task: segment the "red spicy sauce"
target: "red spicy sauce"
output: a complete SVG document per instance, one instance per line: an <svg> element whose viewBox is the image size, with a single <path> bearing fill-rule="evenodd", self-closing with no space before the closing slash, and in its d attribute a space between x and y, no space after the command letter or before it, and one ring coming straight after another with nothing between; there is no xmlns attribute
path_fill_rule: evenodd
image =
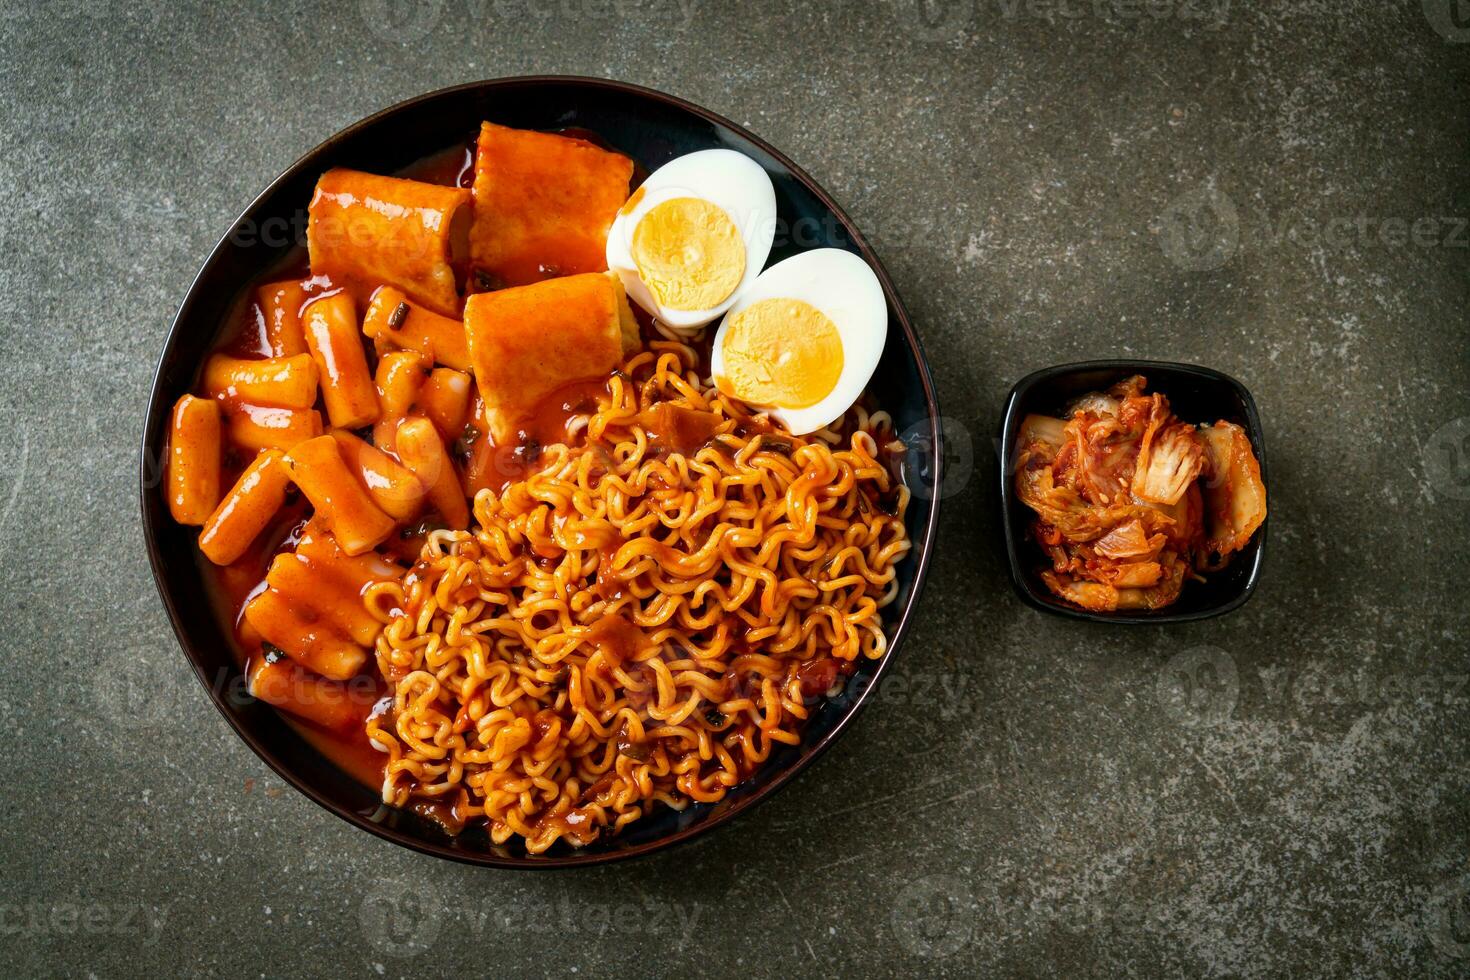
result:
<svg viewBox="0 0 1470 980"><path fill-rule="evenodd" d="M241 558L228 566L215 566L196 551L195 560L207 585L217 617L232 630L236 663L247 677L253 660L263 656L261 640L243 617L244 606L263 588L270 563L277 555L294 550L310 512L310 505L293 487L284 508ZM573 416L591 414L609 394L608 377L573 382L552 393L524 423L513 446L495 447L483 434L467 441L466 478L470 495L483 485L499 491L527 474L539 459L541 446L568 440L567 428ZM341 276L311 275L305 249L299 247L290 258L249 286L238 303L213 351L243 358L271 357L264 313L256 299L258 285L290 279L302 283L305 293L299 315L312 300L344 291L352 296L361 316L377 286ZM363 728L344 732L324 729L281 710L278 714L336 766L374 790L381 786L386 755L373 749ZM405 168L398 176L446 186L473 187L476 138L472 137ZM665 411L651 421L650 432L660 451L686 451L707 439L708 422ZM633 660L643 642L641 631L622 619L611 618L590 639L612 664ZM379 555L406 567L415 561L424 536L406 528L377 549ZM577 809L549 817L570 839L590 842L599 832L588 811ZM457 832L465 821L451 801L415 801L410 808ZM376 700L389 690L370 652L362 674L354 679L356 699L368 684ZM221 481L231 486L251 459L228 452ZM623 584L599 574L598 591L608 598L622 597ZM566 128L561 134L614 150L594 132ZM601 543L603 566L608 568L622 540ZM634 309L644 335L651 335L651 320L641 309ZM635 161L632 188L647 178L647 170ZM371 343L364 338L370 368L377 360ZM467 267L455 266L463 287Z"/></svg>

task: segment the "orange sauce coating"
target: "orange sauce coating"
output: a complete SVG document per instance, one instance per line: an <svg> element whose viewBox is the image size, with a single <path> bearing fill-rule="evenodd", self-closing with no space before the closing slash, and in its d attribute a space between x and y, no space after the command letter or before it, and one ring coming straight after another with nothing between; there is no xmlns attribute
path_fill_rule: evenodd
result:
<svg viewBox="0 0 1470 980"><path fill-rule="evenodd" d="M382 781L384 756L369 745L362 722L387 692L369 650L356 674L342 683L317 677L273 651L245 614L246 606L270 587L277 597L271 601L288 625L331 640L326 646L340 653L371 629L362 617L363 565L353 580L351 563L378 562L377 575L403 574L417 558L424 540L423 528L412 525L395 530L373 550L353 559L335 553L306 496L291 486L285 500L233 562L216 567L200 554L196 559L219 617L232 626L240 666L258 698L281 708L282 718L343 771L376 791ZM433 354L435 362L405 417L422 416L432 422L469 495L483 486L499 491L528 472L545 444L567 439L569 422L609 395L606 375L560 386L542 397L514 423L514 436L498 447L489 437L465 351L458 351L443 326L458 320L419 305L407 332L402 321L381 351L404 347ZM312 275L302 254L295 264L273 271L245 299L214 353L242 360L307 355L305 309L315 300L343 293L357 311L369 311L384 287L342 271ZM221 464L221 488L232 486L262 448L289 449L330 430L321 398L312 409L249 404L235 385L222 385L217 403L223 411L226 445ZM474 141L426 159L403 176L430 183L467 189L474 181ZM644 420L655 443L672 451L688 451L708 438L701 420L673 414ZM632 657L639 632L629 624L608 623L593 640L611 663ZM410 808L453 829L464 823L450 805L419 801ZM573 839L586 829L587 815L571 811L546 817L561 824ZM468 263L455 255L453 268L461 279L468 273ZM585 264L601 269L600 242ZM598 586L615 594L620 584L611 580ZM613 553L623 542L609 540L602 548ZM634 310L644 331L650 325L641 310ZM317 584L307 597L302 587L309 578ZM374 384L373 405L381 411L380 394ZM284 399L299 403L298 387ZM452 527L468 517L448 515ZM232 364L216 365L222 379ZM415 435L431 447L427 432ZM528 278L543 278L539 267Z"/></svg>

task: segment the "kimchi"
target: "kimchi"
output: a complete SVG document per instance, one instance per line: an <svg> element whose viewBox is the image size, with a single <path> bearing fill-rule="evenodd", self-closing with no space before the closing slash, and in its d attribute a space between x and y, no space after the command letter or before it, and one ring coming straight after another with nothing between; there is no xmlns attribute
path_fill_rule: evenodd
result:
<svg viewBox="0 0 1470 980"><path fill-rule="evenodd" d="M1187 580L1203 580L1204 574L1224 568L1233 554L1244 548L1266 517L1265 489L1250 441L1241 426L1225 421L1196 426L1178 419L1164 394L1146 392L1146 378L1135 374L1104 392L1092 392L1073 402L1067 419L1030 414L1021 423L1016 478L1017 497L1036 514L1029 530L1051 564L1040 577L1057 597L1094 612L1159 609L1176 601Z"/></svg>

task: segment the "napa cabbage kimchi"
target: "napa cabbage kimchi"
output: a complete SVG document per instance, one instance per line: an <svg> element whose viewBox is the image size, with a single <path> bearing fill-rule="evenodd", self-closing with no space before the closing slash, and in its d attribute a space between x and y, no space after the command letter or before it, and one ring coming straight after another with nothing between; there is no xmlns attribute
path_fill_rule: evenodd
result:
<svg viewBox="0 0 1470 980"><path fill-rule="evenodd" d="M1091 611L1152 610L1174 603L1187 581L1224 568L1233 554L1244 548L1266 517L1265 489L1250 441L1242 427L1225 421L1196 426L1176 418L1162 393L1146 393L1146 379L1135 374L1104 392L1091 392L1071 404L1067 419L1028 414L1021 426L1016 476L1017 497L1036 514L1030 532L1051 563L1040 577L1055 596Z"/></svg>

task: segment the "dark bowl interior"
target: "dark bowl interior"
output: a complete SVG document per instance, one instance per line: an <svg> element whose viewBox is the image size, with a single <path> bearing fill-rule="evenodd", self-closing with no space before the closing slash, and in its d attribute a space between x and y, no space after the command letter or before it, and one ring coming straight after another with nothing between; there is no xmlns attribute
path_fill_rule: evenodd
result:
<svg viewBox="0 0 1470 980"><path fill-rule="evenodd" d="M1047 561L1026 532L1034 513L1017 499L1013 483L1019 429L1026 415L1036 413L1061 416L1066 404L1082 394L1107 388L1132 374L1145 375L1149 391L1163 392L1179 419L1197 424L1222 420L1239 424L1246 430L1260 465L1262 479L1269 490L1263 434L1256 406L1246 387L1226 374L1201 366L1153 361L1103 360L1056 366L1027 375L1012 388L1003 417L1001 443L1001 497L1008 563L1016 590L1028 604L1047 612L1100 622L1132 624L1182 622L1213 617L1239 608L1253 593L1261 574L1268 520L1223 571L1209 575L1205 583L1188 582L1176 603L1158 611L1109 614L1092 612L1067 604L1053 596L1038 576Z"/></svg>
<svg viewBox="0 0 1470 980"><path fill-rule="evenodd" d="M767 796L812 761L845 728L896 655L915 608L934 542L938 503L925 488L938 485L942 455L935 393L918 339L880 261L830 198L778 151L734 124L696 106L651 90L595 79L540 77L488 81L436 92L385 110L345 130L299 160L254 201L207 259L171 326L154 380L143 437L141 507L154 576L182 647L214 702L238 734L281 776L329 811L390 841L442 857L502 867L552 867L605 861L650 852L717 826ZM765 166L775 185L780 221L771 263L811 247L836 246L860 254L876 269L888 299L889 325L885 351L870 388L909 443L905 477L914 494L907 522L915 548L899 568L899 598L886 612L890 651L880 662L861 664L853 685L813 713L800 745L781 749L753 778L715 805L696 805L679 814L662 808L612 840L577 851L559 844L543 856L530 856L520 846L494 846L479 829L451 838L426 819L381 805L376 793L340 771L269 707L243 694L233 633L212 610L193 531L170 520L160 476L169 410L176 399L194 385L199 369L247 289L267 271L302 258L305 209L319 174L334 165L392 174L435 152L467 144L483 120L532 129L586 128L651 170L680 154L713 147L735 148Z"/></svg>

